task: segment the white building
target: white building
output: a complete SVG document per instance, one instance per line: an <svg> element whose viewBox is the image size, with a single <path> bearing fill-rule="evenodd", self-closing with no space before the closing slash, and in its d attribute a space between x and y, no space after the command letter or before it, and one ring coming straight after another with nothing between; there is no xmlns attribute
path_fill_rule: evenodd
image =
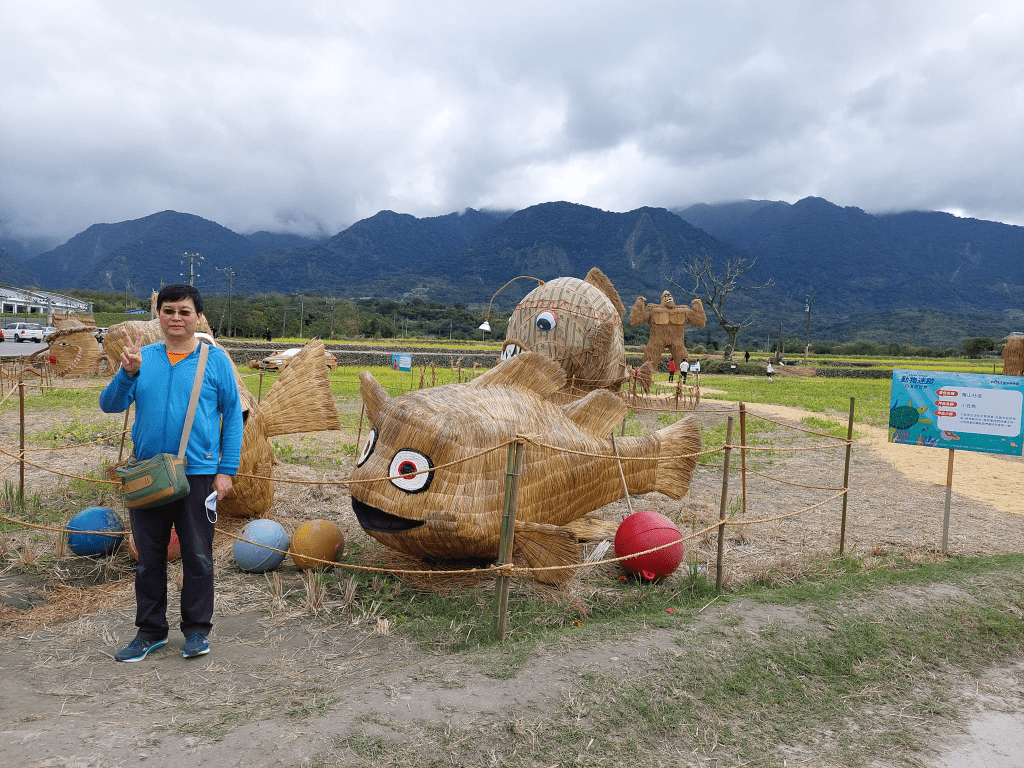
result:
<svg viewBox="0 0 1024 768"><path fill-rule="evenodd" d="M67 313L92 314L92 303L50 292L23 290L0 287L0 311L4 314L34 314L52 316L57 313L65 314Z"/></svg>

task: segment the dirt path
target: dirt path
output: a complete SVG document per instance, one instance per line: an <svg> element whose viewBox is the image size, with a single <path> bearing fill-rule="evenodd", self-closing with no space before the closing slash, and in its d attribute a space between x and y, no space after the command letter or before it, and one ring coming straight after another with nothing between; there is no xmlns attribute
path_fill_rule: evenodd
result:
<svg viewBox="0 0 1024 768"><path fill-rule="evenodd" d="M123 572L78 573L79 583L99 583L76 613L24 625L12 619L16 611L42 605L53 582L30 568L0 568L0 616L8 629L0 633L0 765L33 768L104 768L124 765L177 766L321 766L374 764L374 744L387 742L407 750L403 764L488 765L510 759L548 719L571 717L580 675L655 674L664 654L681 654L696 627L712 625L734 632L754 632L771 622L797 634L808 626L801 607L765 606L744 601L708 607L695 626L635 632L614 641L579 643L569 636L537 650L509 680L489 677L481 663L504 664L500 650L489 661L413 645L363 609L341 610L328 621L295 607L274 606L265 580L238 573L223 546L218 557L218 591L212 654L194 662L181 659L179 638L142 664L114 664L110 654L134 634L130 581L103 581L131 574L128 563L117 565ZM862 439L854 446L847 544L867 559L890 550L935 559L945 492L946 451L888 444L884 431L858 424ZM951 548L956 555L1020 551L1024 532L1021 460L957 452ZM974 768L973 755L1016 755L1007 728L1024 710L1024 664L1010 665L975 679L950 680L951 700L962 713L961 734L948 730L934 734L935 752L909 758L933 768ZM731 528L726 544L728 579L788 571L805 556L835 552L839 502L828 507L765 527ZM287 522L324 515L358 532L344 490L281 484L274 512ZM636 507L654 509L696 526L717 519L721 470L702 466L682 503L653 494L633 500ZM823 486L841 484L842 459L811 452L781 453L765 461L764 473ZM813 504L821 493L750 478L748 517L760 517ZM678 737L678 764L707 767L724 764L711 744ZM766 756L773 764L821 768L831 765L827 748L815 754L779 747ZM808 413L797 409L749 404L750 411L797 424ZM494 747L490 757L482 746L477 762L459 762L455 752L464 738ZM713 542L694 541L687 555L711 564ZM312 480L325 472L287 464L280 471ZM282 569L286 584L301 590L300 577L288 564ZM813 446L813 439L793 438L785 447ZM581 753L580 764L601 764L598 756ZM622 502L608 507L605 517L626 512ZM357 605L372 606L374 595L360 595ZM97 456L116 453L115 446L96 448ZM332 591L326 598L337 606L344 596ZM170 595L169 616L177 613L176 595ZM875 768L907 764L898 757ZM99 459L65 458L82 466ZM110 603L98 599L102 588L110 592ZM987 766L1014 766L991 759ZM835 736L821 733L822 745Z"/></svg>
<svg viewBox="0 0 1024 768"><path fill-rule="evenodd" d="M1010 457L967 451L956 451L954 457L953 492L1005 512L1024 516L1024 460L1020 457ZM947 480L948 450L891 443L886 430L864 424L856 424L854 429L863 436L860 441L909 479L935 484L945 488ZM801 409L776 405L748 404L748 410L797 422L811 413Z"/></svg>

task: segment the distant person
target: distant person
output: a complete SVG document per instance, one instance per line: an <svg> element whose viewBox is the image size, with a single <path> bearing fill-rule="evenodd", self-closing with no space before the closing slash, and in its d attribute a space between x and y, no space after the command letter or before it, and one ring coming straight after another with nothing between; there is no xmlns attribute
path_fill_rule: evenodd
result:
<svg viewBox="0 0 1024 768"><path fill-rule="evenodd" d="M750 353L748 349L747 351L746 349L744 358L746 363L749 363L750 357Z"/></svg>
<svg viewBox="0 0 1024 768"><path fill-rule="evenodd" d="M768 360L766 368L766 374L769 381L773 381L773 376L774 372L775 372L770 360Z"/></svg>
<svg viewBox="0 0 1024 768"><path fill-rule="evenodd" d="M272 332L270 328L266 328L264 336L267 342L271 342L272 340Z"/></svg>
<svg viewBox="0 0 1024 768"><path fill-rule="evenodd" d="M668 366L669 372L669 378L668 380L670 383L674 381L674 379L676 368L674 359L670 359Z"/></svg>
<svg viewBox="0 0 1024 768"><path fill-rule="evenodd" d="M690 367L688 360L684 359L681 363L679 369L682 381L685 385L687 377Z"/></svg>
<svg viewBox="0 0 1024 768"><path fill-rule="evenodd" d="M694 375L699 375L700 371L700 360L696 359L690 367L690 372L696 374Z"/></svg>

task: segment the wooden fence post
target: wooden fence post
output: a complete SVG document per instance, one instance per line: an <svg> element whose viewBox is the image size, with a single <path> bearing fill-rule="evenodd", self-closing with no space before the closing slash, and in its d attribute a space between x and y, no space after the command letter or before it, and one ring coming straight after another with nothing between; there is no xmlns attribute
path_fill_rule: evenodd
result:
<svg viewBox="0 0 1024 768"><path fill-rule="evenodd" d="M499 544L498 565L503 566L511 562L513 544L516 509L520 478L526 446L521 440L509 444L507 464L505 492L502 524ZM498 575L496 583L496 590L492 620L492 632L497 639L504 640L506 628L510 577L503 575Z"/></svg>
<svg viewBox="0 0 1024 768"><path fill-rule="evenodd" d="M18 387L19 391L20 437L19 445L20 447L19 455L20 471L19 499L22 506L24 505L25 493L25 393L24 370L22 367L19 377Z"/></svg>
<svg viewBox="0 0 1024 768"><path fill-rule="evenodd" d="M747 512L746 485L747 478L746 463L746 447L747 443L746 432L746 407L744 402L740 402L739 405L741 442L741 485L742 507L742 513L745 518Z"/></svg>
<svg viewBox="0 0 1024 768"><path fill-rule="evenodd" d="M855 398L851 396L848 423L847 444L845 458L844 481L844 492L842 506L841 528L839 552L840 556L844 554L848 499L849 493L849 475L852 446L852 440L854 420Z"/></svg>
<svg viewBox="0 0 1024 768"><path fill-rule="evenodd" d="M724 579L724 548L725 528L728 494L729 469L731 454L731 444L733 424L733 417L729 416L727 423L727 432L724 453L724 462L719 521L716 578L716 590L721 591Z"/></svg>

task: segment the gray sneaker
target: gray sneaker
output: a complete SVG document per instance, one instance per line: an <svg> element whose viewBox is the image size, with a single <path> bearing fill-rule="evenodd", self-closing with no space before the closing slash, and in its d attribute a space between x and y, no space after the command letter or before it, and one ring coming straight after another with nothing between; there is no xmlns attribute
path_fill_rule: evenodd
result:
<svg viewBox="0 0 1024 768"><path fill-rule="evenodd" d="M145 659L148 654L164 646L169 641L166 637L162 639L151 641L136 636L130 643L115 653L114 657L117 662L137 662Z"/></svg>
<svg viewBox="0 0 1024 768"><path fill-rule="evenodd" d="M186 637L183 647L183 658L192 658L204 655L210 652L210 645L207 637L199 633L192 633Z"/></svg>

